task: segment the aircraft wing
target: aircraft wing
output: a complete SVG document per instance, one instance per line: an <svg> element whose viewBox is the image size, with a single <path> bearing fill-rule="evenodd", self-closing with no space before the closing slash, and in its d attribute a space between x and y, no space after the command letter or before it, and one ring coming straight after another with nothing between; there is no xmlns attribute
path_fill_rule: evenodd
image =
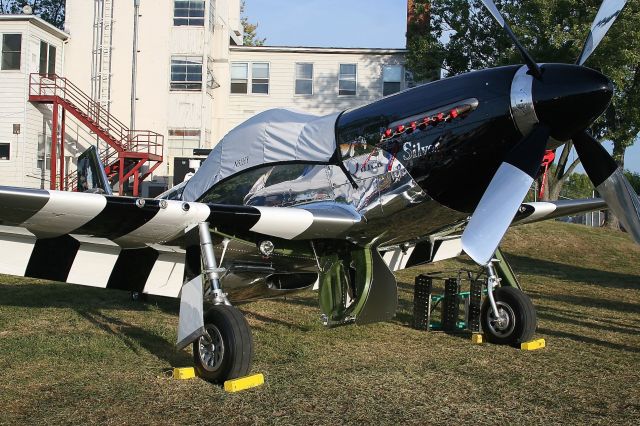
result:
<svg viewBox="0 0 640 426"><path fill-rule="evenodd" d="M171 244L181 237L185 231L200 222L207 221L214 228L219 228L227 232L251 232L287 240L331 237L342 233L361 220L360 215L349 207L331 203L318 203L301 207L261 207L212 204L141 198L108 196L97 194L4 187L0 187L0 225L24 228L38 238L53 238L68 234L89 236L108 239L124 248L139 248L154 244Z"/></svg>
<svg viewBox="0 0 640 426"><path fill-rule="evenodd" d="M536 202L523 203L516 214L511 226L522 224L535 222L578 214L598 210L603 210L608 208L604 200L599 198L591 198L589 199L561 200L556 201Z"/></svg>
<svg viewBox="0 0 640 426"><path fill-rule="evenodd" d="M383 248L383 258L392 271L396 271L421 264L440 261L456 257L463 253L460 231L440 236L433 236L430 240L426 240L411 246ZM510 226L542 221L587 212L606 209L607 205L604 200L597 198L590 199L564 200L555 201L522 203Z"/></svg>
<svg viewBox="0 0 640 426"><path fill-rule="evenodd" d="M98 287L117 288L159 295L177 297L183 282L186 236L198 223L205 221L226 234L255 234L291 240L300 239L338 237L362 220L354 210L332 203L320 203L300 208L233 206L166 200L108 196L96 194L4 187L0 187L0 273L61 281Z"/></svg>

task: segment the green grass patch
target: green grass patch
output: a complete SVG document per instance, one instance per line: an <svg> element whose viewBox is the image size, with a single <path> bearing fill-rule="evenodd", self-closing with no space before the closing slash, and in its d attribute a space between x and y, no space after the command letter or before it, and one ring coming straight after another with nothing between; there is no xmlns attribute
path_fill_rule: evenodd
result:
<svg viewBox="0 0 640 426"><path fill-rule="evenodd" d="M387 323L326 329L321 326L315 292L305 292L283 300L262 301L240 306L252 327L256 352L253 371L265 374L265 386L236 394L227 394L219 387L200 380L178 381L169 378L172 367L192 365L190 351L175 351L178 301L154 297L146 304L131 302L127 293L12 277L0 276L0 424L344 424L509 423L636 424L640 414L640 259L640 249L621 233L553 222L513 228L502 246L521 282L535 303L539 320L537 336L547 339L547 349L529 352L488 344L473 346L465 336L421 332L411 328L413 280L418 273L474 266L467 258L398 272L400 309L395 319Z"/></svg>

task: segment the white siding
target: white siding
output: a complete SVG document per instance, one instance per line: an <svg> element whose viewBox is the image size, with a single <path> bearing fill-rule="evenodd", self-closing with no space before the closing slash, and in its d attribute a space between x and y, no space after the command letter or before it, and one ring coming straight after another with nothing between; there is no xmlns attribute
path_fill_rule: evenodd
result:
<svg viewBox="0 0 640 426"><path fill-rule="evenodd" d="M152 130L165 136L165 162L154 174L171 176L173 159L167 155L166 146L169 140L169 129L200 129L199 147L210 148L231 128L255 114L270 108L285 107L321 114L348 109L374 100L382 96L382 66L388 64L403 64L404 50L249 47L236 46L242 39L239 11L240 0L216 0L216 13L213 33L209 29L207 8L204 27L173 27L173 0L145 0L141 2L140 14L136 118L136 128ZM88 94L92 93L92 74L95 1L66 0L66 29L71 36L63 49L62 38L26 21L0 20L0 32L23 32L22 71L0 72L0 142L11 142L11 161L0 161L0 185L40 186L40 170L36 168L38 135L51 133L51 106L33 105L28 102L28 72L37 69L39 54L39 38L57 46L57 73L62 74ZM127 126L130 121L132 47L134 2L115 0L113 15L110 112ZM230 65L232 61L270 63L269 95L230 94ZM198 92L170 91L171 56L200 56L203 63L203 90ZM72 171L77 155L97 140L85 127L67 113L65 155ZM338 76L340 63L357 63L357 96L338 96ZM294 95L296 62L313 63L313 95ZM211 58L215 80L221 86L206 93L207 59ZM13 123L21 123L21 136L12 135ZM48 186L49 171L46 176Z"/></svg>
<svg viewBox="0 0 640 426"><path fill-rule="evenodd" d="M17 71L0 71L0 92L2 96L0 100L0 143L11 143L11 160L0 160L0 185L11 185L27 187L40 187L41 183L40 177L41 171L37 166L38 135L42 133L43 125L50 131L51 127L50 115L46 109L39 108L28 102L29 80L29 73L38 72L40 49L40 40L56 47L56 71L61 70L63 66L63 43L60 38L25 20L0 20L0 34L11 33L22 33L21 58L21 69ZM20 135L13 135L13 124L20 124Z"/></svg>
<svg viewBox="0 0 640 426"><path fill-rule="evenodd" d="M206 0L205 27L173 26L174 0L141 1L139 25L139 41L136 116L136 128L155 131L163 135L166 147L168 140L168 130L174 128L201 129L201 147L208 147L204 135L212 133L214 98L205 91L207 57L227 63L230 32L240 30L239 13L240 0L216 0L216 14L215 29L213 33L209 30L208 19L210 1ZM110 112L127 126L130 122L132 49L134 1L114 1L111 86ZM86 0L66 0L66 26L70 32L71 38L68 49L67 60L75 65L66 67L66 75L72 82L78 82L85 92L91 93L91 75L94 3ZM171 56L197 56L203 58L203 90L199 92L170 91ZM155 171L156 175L172 174L171 168L173 159L165 155L165 164ZM219 62L215 62L214 70L218 69Z"/></svg>
<svg viewBox="0 0 640 426"><path fill-rule="evenodd" d="M217 114L219 128L216 136L221 137L234 126L256 114L267 109L280 107L297 109L316 114L328 114L336 111L340 111L367 103L382 97L382 65L404 64L404 55L401 51L386 53L379 53L371 49L345 49L344 53L336 49L285 49L267 48L262 49L237 47L231 49L230 62L268 62L270 66L269 94L230 94L230 81L225 81L221 88L217 89L221 96L229 96L226 108L219 110ZM357 64L357 90L355 96L338 96L338 80L340 64ZM295 95L295 63L313 63L313 95ZM251 92L251 81L249 81L249 92Z"/></svg>

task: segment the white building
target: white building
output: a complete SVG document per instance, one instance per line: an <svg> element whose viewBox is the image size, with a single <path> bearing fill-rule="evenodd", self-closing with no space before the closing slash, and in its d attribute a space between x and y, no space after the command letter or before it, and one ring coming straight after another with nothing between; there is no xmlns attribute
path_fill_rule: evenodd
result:
<svg viewBox="0 0 640 426"><path fill-rule="evenodd" d="M45 153L45 136L50 135L51 121L51 106L35 104L28 101L30 73L55 73L62 69L67 34L38 18L26 15L17 16L7 15L0 15L0 40L1 44L0 75L0 185L9 185L40 188L49 180L43 160Z"/></svg>
<svg viewBox="0 0 640 426"><path fill-rule="evenodd" d="M401 49L366 49L241 46L243 33L240 18L240 0L67 0L65 29L69 37L64 53L65 67L56 69L129 127L152 130L164 136L164 163L154 173L154 180L172 185L174 172L178 174L176 181L180 181L185 171L174 171L175 158L193 157L193 148L211 148L228 130L253 115L269 108L282 107L298 109L318 114L324 114L357 106L402 89L407 85L403 68L405 51ZM95 142L96 136L79 130L65 137L79 149ZM139 4L137 63L137 77L132 79L135 4ZM136 94L135 117L131 113L133 80Z"/></svg>
<svg viewBox="0 0 640 426"><path fill-rule="evenodd" d="M404 69L405 49L376 49L232 46L230 50L230 77L222 88L224 105L214 117L220 137L234 126L255 114L270 108L294 108L321 115L352 108L399 91L407 86Z"/></svg>
<svg viewBox="0 0 640 426"><path fill-rule="evenodd" d="M229 43L241 43L242 37L238 0L199 0L183 1L161 0L124 1L104 0L66 0L66 28L72 40L65 55L68 66L64 75L89 93L114 115L131 126L132 74L135 4L139 2L139 9L135 117L134 128L152 130L163 135L165 143L165 162L155 175L172 175L172 157L192 155L193 149L212 145L212 125L214 89L217 85L214 77L217 68L226 64Z"/></svg>

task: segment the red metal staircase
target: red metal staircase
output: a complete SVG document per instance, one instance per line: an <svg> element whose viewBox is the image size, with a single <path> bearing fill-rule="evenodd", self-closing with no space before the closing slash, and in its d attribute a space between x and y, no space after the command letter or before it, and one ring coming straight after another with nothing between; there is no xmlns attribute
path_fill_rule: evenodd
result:
<svg viewBox="0 0 640 426"><path fill-rule="evenodd" d="M138 196L140 183L147 177L163 162L163 135L147 130L131 130L66 78L51 74L42 75L36 73L30 75L29 94L29 102L53 104L51 160L51 189L77 190L77 171L65 174L64 165L64 146L65 130L65 118L67 111L109 145L108 149L102 152L101 160L111 184L119 183L119 195L124 195L126 182L133 176L133 195ZM59 107L62 107L61 123L58 116ZM143 172L142 168L146 163L149 167ZM58 128L60 124L60 135L58 139ZM59 168L55 163L59 159Z"/></svg>

